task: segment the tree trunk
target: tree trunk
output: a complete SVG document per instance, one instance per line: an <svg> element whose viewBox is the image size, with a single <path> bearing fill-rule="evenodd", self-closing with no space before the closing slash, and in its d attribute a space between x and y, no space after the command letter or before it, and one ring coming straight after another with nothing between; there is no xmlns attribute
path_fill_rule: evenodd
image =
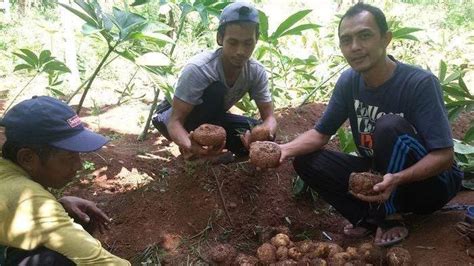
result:
<svg viewBox="0 0 474 266"><path fill-rule="evenodd" d="M59 8L60 12L61 21L63 29L63 34L64 40L65 60L66 64L71 71L67 76L70 88L77 88L81 84L77 62L77 58L75 40L73 27L72 22L75 19L72 13L68 11L64 8ZM57 2L64 4L69 5L71 1L67 0L60 0Z"/></svg>

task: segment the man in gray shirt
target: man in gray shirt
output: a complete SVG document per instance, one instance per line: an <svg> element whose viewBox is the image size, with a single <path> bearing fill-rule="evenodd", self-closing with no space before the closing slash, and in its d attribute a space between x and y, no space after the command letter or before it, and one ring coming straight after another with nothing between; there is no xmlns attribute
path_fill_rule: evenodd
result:
<svg viewBox="0 0 474 266"><path fill-rule="evenodd" d="M273 112L273 106L266 73L264 67L258 62L250 57L255 48L259 33L259 25L258 12L250 3L238 2L227 6L221 13L217 35L217 42L221 47L214 51L204 52L193 57L185 66L178 80L172 105L161 105L153 119L153 124L164 136L177 144L185 158L198 157L219 154L223 147L202 147L190 139L189 132L207 122L225 127L227 134L226 148L238 156L248 154L247 148L250 134L249 129L256 125L267 128L272 138L275 134L277 125ZM258 121L252 118L226 112L247 93L256 102L262 121Z"/></svg>

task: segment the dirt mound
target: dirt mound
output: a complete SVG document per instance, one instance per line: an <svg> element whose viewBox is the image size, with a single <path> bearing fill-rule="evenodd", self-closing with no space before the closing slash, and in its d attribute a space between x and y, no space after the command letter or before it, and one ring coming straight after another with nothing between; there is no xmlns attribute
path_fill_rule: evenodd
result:
<svg viewBox="0 0 474 266"><path fill-rule="evenodd" d="M234 246L242 261L255 259L257 248L277 233L285 233L293 240L332 241L344 247L357 245L362 242L372 241L371 237L360 240L344 239L342 229L346 221L324 202L317 198L313 201L310 192L301 198L294 198L291 188L292 182L296 175L290 161L285 162L277 169L258 171L247 161L217 166L187 162L175 156L177 147L155 133L145 142L138 142L135 135L122 135L110 130L101 130L113 140L99 152L87 154L84 159L94 170L85 171L80 179L65 190L65 194L80 196L97 202L113 219L111 230L103 235L97 235L105 247L113 253L131 260L138 264L146 258L174 265L188 263L209 263L201 254L218 243L225 243ZM431 216L409 218L410 237L402 243L411 253L414 263L423 262L430 264L461 264L474 261L465 253L468 245L451 227L462 218L462 212L438 212ZM311 129L326 107L322 104L309 104L299 108L286 108L276 112L279 125L276 142L281 143L289 141L306 130ZM473 118L472 113L470 117L454 125L454 135L459 138ZM456 198L457 202L474 204L474 196L471 191ZM333 139L328 146L329 149L338 149L337 139Z"/></svg>

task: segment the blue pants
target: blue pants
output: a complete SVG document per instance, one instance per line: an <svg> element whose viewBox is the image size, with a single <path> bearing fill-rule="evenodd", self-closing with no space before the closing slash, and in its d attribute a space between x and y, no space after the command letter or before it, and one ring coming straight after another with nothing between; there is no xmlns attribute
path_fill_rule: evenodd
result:
<svg viewBox="0 0 474 266"><path fill-rule="evenodd" d="M240 139L240 135L260 123L262 122L249 117L227 113L223 106L225 94L227 90L226 86L220 82L214 82L205 89L202 98L203 102L199 105L195 106L186 119L184 127L188 132L193 130L205 123L215 124L223 127L227 131L226 148L238 156L243 156L248 154L248 150L245 148ZM168 139L170 139L170 137L164 122L157 119L153 119L153 123L160 133ZM168 105L168 108L161 108L156 112L165 112L172 106Z"/></svg>
<svg viewBox="0 0 474 266"><path fill-rule="evenodd" d="M6 256L4 264L0 264L0 265L4 265L37 266L64 266L75 265L73 262L63 255L54 251L48 249L44 247L42 247L29 251L15 248L7 247L2 247L0 250L6 249Z"/></svg>
<svg viewBox="0 0 474 266"><path fill-rule="evenodd" d="M382 204L369 203L357 199L348 193L348 182L351 172L361 172L374 170L382 174L398 172L414 164L427 154L426 150L420 143L413 128L406 119L395 115L385 115L378 119L373 136L374 140L374 158L359 157L334 151L324 150L296 157L293 163L296 171L304 181L326 201L334 207L347 219L354 225L362 225L368 221L375 223L381 222L387 215L398 213L406 213L429 214L439 209L455 196L459 190L463 176L455 164L451 169L445 171L439 175L420 181L402 185L397 188L386 202Z"/></svg>

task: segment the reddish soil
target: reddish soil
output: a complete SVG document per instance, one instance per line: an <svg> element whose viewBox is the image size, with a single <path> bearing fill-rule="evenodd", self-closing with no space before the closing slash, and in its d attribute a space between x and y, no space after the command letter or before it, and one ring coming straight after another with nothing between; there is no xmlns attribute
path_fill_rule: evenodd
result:
<svg viewBox="0 0 474 266"><path fill-rule="evenodd" d="M363 240L353 240L344 238L342 231L345 220L320 199L313 200L309 194L299 198L293 197L291 189L292 181L296 175L290 162L286 162L277 169L258 171L246 161L242 161L225 165L210 165L202 163L186 162L180 157L173 156L171 151L177 148L155 133L143 142L138 142L135 135L122 135L109 130L101 132L113 138L111 143L97 153L86 154L84 159L93 162L96 170L92 173L84 172L85 176L66 189L65 194L80 196L97 202L113 219L110 231L103 235L96 235L107 249L120 256L139 263L139 255L149 256L153 255L160 256L163 262L173 264L207 264L207 249L217 243L229 243L241 252L254 255L258 246L278 231L277 227L288 227L291 240L301 240L307 238L314 240L327 240L325 234L343 246L353 246L363 241L371 241L370 237ZM426 216L408 216L410 235L401 245L410 251L416 264L436 265L449 264L457 265L474 263L474 259L465 252L473 245L461 238L454 229L455 223L463 219L463 211L448 211ZM300 108L289 108L278 111L279 130L277 142L286 142L312 127L326 106L322 104L310 104ZM470 113L462 116L453 126L454 137L462 137L474 115ZM464 204L474 204L474 192L463 191L452 201ZM336 140L330 143L329 149L338 149ZM220 185L225 206L221 199L218 186ZM148 183L142 181L147 178Z"/></svg>

